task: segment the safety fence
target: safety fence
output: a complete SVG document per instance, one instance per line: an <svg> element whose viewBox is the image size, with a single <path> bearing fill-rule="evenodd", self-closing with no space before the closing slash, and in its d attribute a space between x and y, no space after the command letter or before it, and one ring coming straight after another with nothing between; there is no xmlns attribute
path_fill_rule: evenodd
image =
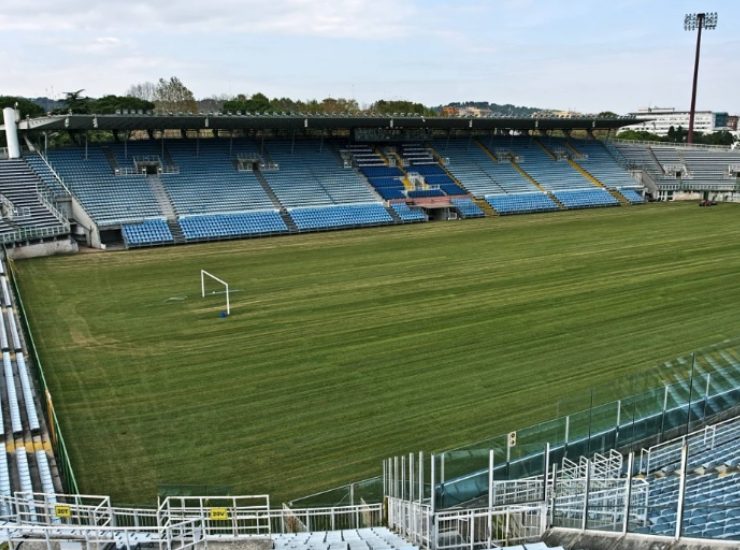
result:
<svg viewBox="0 0 740 550"><path fill-rule="evenodd" d="M214 497L210 496L167 497L161 500L156 508L128 508L111 506L109 497L77 494L70 495L16 492L12 497L0 496L3 527L11 540L19 537L42 538L47 540L64 538L104 543L114 542L120 546L133 547L139 544L156 544L170 548L175 541L180 548L202 540L236 540L282 533L357 529L381 526L384 522L381 504L362 504L355 506L299 509L271 508L268 495Z"/></svg>
<svg viewBox="0 0 740 550"><path fill-rule="evenodd" d="M384 460L382 481L384 494L400 498L430 498L434 486L435 506L439 509L460 505L473 506L483 503L489 492L489 475L494 481L519 480L542 476L550 465L572 457L592 456L597 453L627 452L649 446L716 418L740 405L740 356L735 342L727 342L687 356L680 357L656 371L654 380L663 384L612 402L596 404L582 410L514 432L456 449L436 453L425 459L422 453L402 455Z"/></svg>
<svg viewBox="0 0 740 550"><path fill-rule="evenodd" d="M418 502L388 497L388 526L396 531L417 546L437 550L474 550L525 543L539 539L545 531L547 518L547 506L543 503L535 505L460 509L433 512L430 506Z"/></svg>
<svg viewBox="0 0 740 550"><path fill-rule="evenodd" d="M14 261L8 260L10 280L21 323L27 349L32 365L32 370L39 393L41 402L45 405L44 410L44 415L63 488L68 493L79 493L79 489L68 450L65 442L57 415L54 408L52 397L48 387L42 363L37 350L21 294L17 282L17 276Z"/></svg>

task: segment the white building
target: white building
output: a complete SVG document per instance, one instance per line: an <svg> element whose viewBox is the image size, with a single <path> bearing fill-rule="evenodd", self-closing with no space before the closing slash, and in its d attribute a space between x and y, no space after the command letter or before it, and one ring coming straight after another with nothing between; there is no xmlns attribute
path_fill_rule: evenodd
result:
<svg viewBox="0 0 740 550"><path fill-rule="evenodd" d="M627 130L645 131L662 136L666 136L671 125L676 129L680 126L687 131L689 124L689 111L678 111L672 108L651 107L653 108L644 108L629 114L638 118L651 119L641 123L622 127L619 132ZM694 132L709 133L722 130L730 130L727 126L728 113L723 112L695 111Z"/></svg>

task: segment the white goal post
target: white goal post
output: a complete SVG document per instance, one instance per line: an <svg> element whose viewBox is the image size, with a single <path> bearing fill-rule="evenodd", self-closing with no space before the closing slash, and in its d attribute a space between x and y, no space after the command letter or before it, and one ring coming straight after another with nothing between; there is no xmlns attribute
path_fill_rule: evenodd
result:
<svg viewBox="0 0 740 550"><path fill-rule="evenodd" d="M213 280L221 284L225 287L226 303L226 315L229 316L230 314L230 300L229 287L228 283L208 272L204 270L200 270L201 282L201 295L204 299L206 295L205 284L205 278L208 277Z"/></svg>

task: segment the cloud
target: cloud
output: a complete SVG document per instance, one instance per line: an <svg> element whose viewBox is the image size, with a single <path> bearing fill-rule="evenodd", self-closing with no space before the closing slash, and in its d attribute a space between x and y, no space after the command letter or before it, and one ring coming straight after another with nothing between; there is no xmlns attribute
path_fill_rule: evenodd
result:
<svg viewBox="0 0 740 550"><path fill-rule="evenodd" d="M411 22L417 11L412 2L404 0L347 0L340 2L309 0L212 0L207 3L197 0L182 0L166 4L136 0L128 2L94 2L75 0L61 1L39 0L5 0L3 12L0 16L0 31L68 31L98 29L108 31L134 30L138 32L152 31L175 33L209 32L230 33L274 33L298 36L315 36L329 38L354 38L360 40L373 40L401 36L412 29Z"/></svg>

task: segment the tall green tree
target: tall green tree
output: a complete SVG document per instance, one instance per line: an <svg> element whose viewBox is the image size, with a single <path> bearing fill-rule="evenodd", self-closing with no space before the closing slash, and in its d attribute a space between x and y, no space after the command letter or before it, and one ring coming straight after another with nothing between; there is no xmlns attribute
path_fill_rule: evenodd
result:
<svg viewBox="0 0 740 550"><path fill-rule="evenodd" d="M16 108L20 113L20 115L23 119L27 116L34 117L45 115L44 108L23 97L17 96L0 96L0 109L11 107Z"/></svg>
<svg viewBox="0 0 740 550"><path fill-rule="evenodd" d="M258 92L249 97L244 94L238 94L235 98L225 101L222 108L223 112L230 112L234 113L238 112L247 113L261 113L273 110L271 103L268 97L262 93Z"/></svg>
<svg viewBox="0 0 740 550"><path fill-rule="evenodd" d="M92 101L90 105L90 112L97 114L113 114L120 110L137 110L148 111L153 110L155 106L153 102L148 101L136 97L126 96L107 95Z"/></svg>
<svg viewBox="0 0 740 550"><path fill-rule="evenodd" d="M428 107L420 103L402 100L380 100L370 105L369 111L381 114L407 113L425 116L434 116L438 114L435 110Z"/></svg>
<svg viewBox="0 0 740 550"><path fill-rule="evenodd" d="M63 100L63 112L67 112L75 114L86 114L90 112L90 108L91 98L82 96L83 88L75 91L65 92L65 97Z"/></svg>

